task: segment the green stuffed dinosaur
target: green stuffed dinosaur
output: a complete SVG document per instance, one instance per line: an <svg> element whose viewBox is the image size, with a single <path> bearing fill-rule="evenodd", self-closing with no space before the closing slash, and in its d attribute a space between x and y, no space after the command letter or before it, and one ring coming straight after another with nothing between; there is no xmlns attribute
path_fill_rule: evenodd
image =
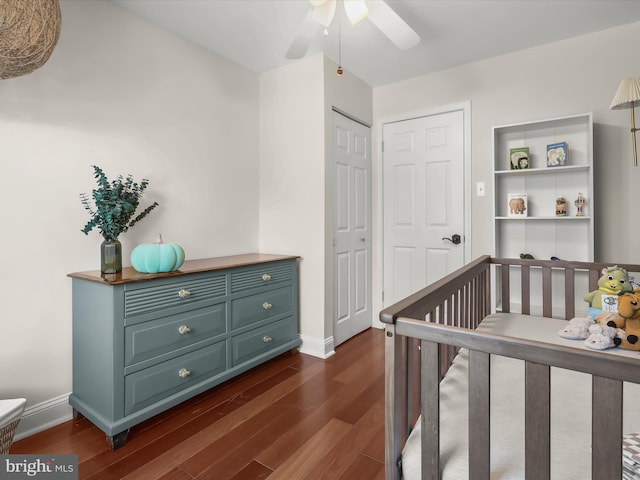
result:
<svg viewBox="0 0 640 480"><path fill-rule="evenodd" d="M628 292L632 292L633 288L627 271L623 268L616 266L602 269L602 274L598 281L598 289L587 294L582 298L589 303L591 308L603 310L602 297L614 295L618 296Z"/></svg>

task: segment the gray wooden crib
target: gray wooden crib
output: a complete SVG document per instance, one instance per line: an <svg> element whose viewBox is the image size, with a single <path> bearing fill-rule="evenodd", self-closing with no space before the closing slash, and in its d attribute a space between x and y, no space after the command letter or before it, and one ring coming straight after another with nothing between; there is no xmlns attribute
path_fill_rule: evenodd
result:
<svg viewBox="0 0 640 480"><path fill-rule="evenodd" d="M383 310L379 315L386 328L386 480L409 478L407 449L411 433L418 431L417 452L412 455L418 462L411 479L467 478L480 479L496 478L491 469L500 468L500 478L525 478L531 480L572 477L557 469L571 464L574 454L556 457L554 442L567 442L554 436L557 415L553 411L551 398L558 402L551 376L570 394L581 389L559 376L566 374L588 379L586 398L570 399L570 405L577 410L590 403L589 422L584 434L578 434L571 423L563 427L573 438L586 437L580 440L590 459L577 465L594 479L607 480L622 478L622 432L631 428L640 432L640 420L627 427L627 415L623 415L623 403L640 417L640 385L640 358L640 353L616 348L603 351L588 350L581 341L562 339L555 334L571 318L584 315L585 303L581 298L587 291L596 290L602 268L613 264L541 260L501 259L483 256L437 282ZM506 419L493 396L494 372L500 369L491 362L500 356L523 367L516 377L522 379L522 405L513 411L520 419ZM454 426L451 431L464 430L463 468L467 477L459 477L460 473L445 475L451 455L444 455L442 419L458 400L465 405L465 415L455 414L454 419L465 418L465 425ZM500 409L500 422L522 425L522 432L516 432L516 437L523 437L521 470L509 477L506 466L495 466L503 454L516 449L512 442L499 448L499 436L510 440L509 433L492 433L491 407ZM463 363L468 380L457 384L444 401L441 396L453 364ZM640 265L619 264L637 277ZM452 442L456 432L447 434L448 450L459 451ZM497 325L498 329L482 328L484 324ZM576 474L576 478L589 478L584 473ZM532 334L519 334L521 327Z"/></svg>

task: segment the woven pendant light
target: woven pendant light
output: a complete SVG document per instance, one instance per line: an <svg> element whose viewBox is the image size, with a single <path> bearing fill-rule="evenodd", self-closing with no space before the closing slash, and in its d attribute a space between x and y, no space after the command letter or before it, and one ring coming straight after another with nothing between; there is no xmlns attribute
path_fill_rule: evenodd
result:
<svg viewBox="0 0 640 480"><path fill-rule="evenodd" d="M0 79L6 79L29 74L46 63L56 45L60 34L61 14L58 0L0 0Z"/></svg>

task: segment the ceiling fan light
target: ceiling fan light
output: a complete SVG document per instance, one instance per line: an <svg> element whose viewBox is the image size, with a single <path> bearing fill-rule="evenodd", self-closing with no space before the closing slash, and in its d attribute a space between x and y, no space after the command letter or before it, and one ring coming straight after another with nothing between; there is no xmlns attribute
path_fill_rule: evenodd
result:
<svg viewBox="0 0 640 480"><path fill-rule="evenodd" d="M326 0L314 6L313 11L313 18L319 23L325 27L328 27L331 23L334 17L336 8L336 0Z"/></svg>
<svg viewBox="0 0 640 480"><path fill-rule="evenodd" d="M369 12L364 0L344 0L344 6L346 14L348 18L352 25L356 25L360 21L368 16Z"/></svg>

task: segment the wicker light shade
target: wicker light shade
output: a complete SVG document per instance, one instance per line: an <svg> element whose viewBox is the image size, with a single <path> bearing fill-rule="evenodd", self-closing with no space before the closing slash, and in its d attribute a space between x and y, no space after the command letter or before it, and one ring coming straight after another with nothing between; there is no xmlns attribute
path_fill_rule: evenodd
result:
<svg viewBox="0 0 640 480"><path fill-rule="evenodd" d="M57 43L60 34L61 14L58 0L0 0L0 79L6 79L29 74L46 63Z"/></svg>

